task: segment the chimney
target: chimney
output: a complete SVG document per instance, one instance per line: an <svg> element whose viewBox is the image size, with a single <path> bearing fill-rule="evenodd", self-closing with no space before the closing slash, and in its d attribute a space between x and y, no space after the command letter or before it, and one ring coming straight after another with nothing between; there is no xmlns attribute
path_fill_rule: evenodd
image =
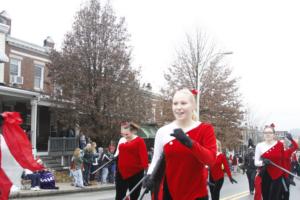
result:
<svg viewBox="0 0 300 200"><path fill-rule="evenodd" d="M44 40L44 47L46 47L50 49L51 47L51 49L54 48L55 43L54 43L53 39L49 36Z"/></svg>
<svg viewBox="0 0 300 200"><path fill-rule="evenodd" d="M8 14L4 9L0 14L0 24L3 24L8 26L9 28L8 33L10 36L11 30L11 20Z"/></svg>

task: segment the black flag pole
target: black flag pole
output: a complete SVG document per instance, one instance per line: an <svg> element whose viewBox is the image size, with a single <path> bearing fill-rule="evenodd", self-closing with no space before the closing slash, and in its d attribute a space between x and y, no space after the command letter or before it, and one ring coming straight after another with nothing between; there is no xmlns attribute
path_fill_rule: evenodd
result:
<svg viewBox="0 0 300 200"><path fill-rule="evenodd" d="M270 160L270 164L271 164L276 167L285 172L299 180L300 180L300 177L292 173L286 169L276 164Z"/></svg>
<svg viewBox="0 0 300 200"><path fill-rule="evenodd" d="M114 157L114 158L108 161L102 165L97 169L92 172L91 173L91 174L95 174L95 173L109 164L114 161L116 157Z"/></svg>
<svg viewBox="0 0 300 200"><path fill-rule="evenodd" d="M138 199L138 200L142 200L145 194L149 192L149 189L153 194L153 198L154 200L158 200L158 193L160 188L160 184L163 178L163 176L165 172L165 158L163 153L159 158L156 164L153 169L152 173L150 175L149 179L152 180L153 184L152 188L142 188L144 189L140 195ZM145 177L147 177L146 175Z"/></svg>

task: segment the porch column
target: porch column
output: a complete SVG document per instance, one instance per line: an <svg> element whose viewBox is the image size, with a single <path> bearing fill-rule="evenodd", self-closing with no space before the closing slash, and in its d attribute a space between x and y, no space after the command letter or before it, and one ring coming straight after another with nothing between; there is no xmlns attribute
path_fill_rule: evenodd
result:
<svg viewBox="0 0 300 200"><path fill-rule="evenodd" d="M37 138L36 136L37 132L36 134L37 126L37 107L38 103L37 99L32 99L31 102L31 139L33 154L35 157L37 153L36 144L36 140Z"/></svg>
<svg viewBox="0 0 300 200"><path fill-rule="evenodd" d="M8 62L9 61L5 53L6 39L6 35L9 30L9 26L6 25L2 23L0 23L0 83L4 83L4 62Z"/></svg>

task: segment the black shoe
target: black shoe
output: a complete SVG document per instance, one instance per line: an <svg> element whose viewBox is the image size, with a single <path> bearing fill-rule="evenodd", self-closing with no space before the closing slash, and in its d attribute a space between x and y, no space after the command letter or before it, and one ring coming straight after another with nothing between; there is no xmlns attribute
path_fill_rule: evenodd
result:
<svg viewBox="0 0 300 200"><path fill-rule="evenodd" d="M254 193L254 191L250 191L250 194L253 195Z"/></svg>

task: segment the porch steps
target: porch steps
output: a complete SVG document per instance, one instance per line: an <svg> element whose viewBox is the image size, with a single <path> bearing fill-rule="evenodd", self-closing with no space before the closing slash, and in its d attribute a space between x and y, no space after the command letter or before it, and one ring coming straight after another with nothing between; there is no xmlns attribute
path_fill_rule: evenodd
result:
<svg viewBox="0 0 300 200"><path fill-rule="evenodd" d="M39 157L41 158L41 159L46 167L47 168L57 171L59 171L65 169L66 167L61 165L61 157L56 157L44 155Z"/></svg>

